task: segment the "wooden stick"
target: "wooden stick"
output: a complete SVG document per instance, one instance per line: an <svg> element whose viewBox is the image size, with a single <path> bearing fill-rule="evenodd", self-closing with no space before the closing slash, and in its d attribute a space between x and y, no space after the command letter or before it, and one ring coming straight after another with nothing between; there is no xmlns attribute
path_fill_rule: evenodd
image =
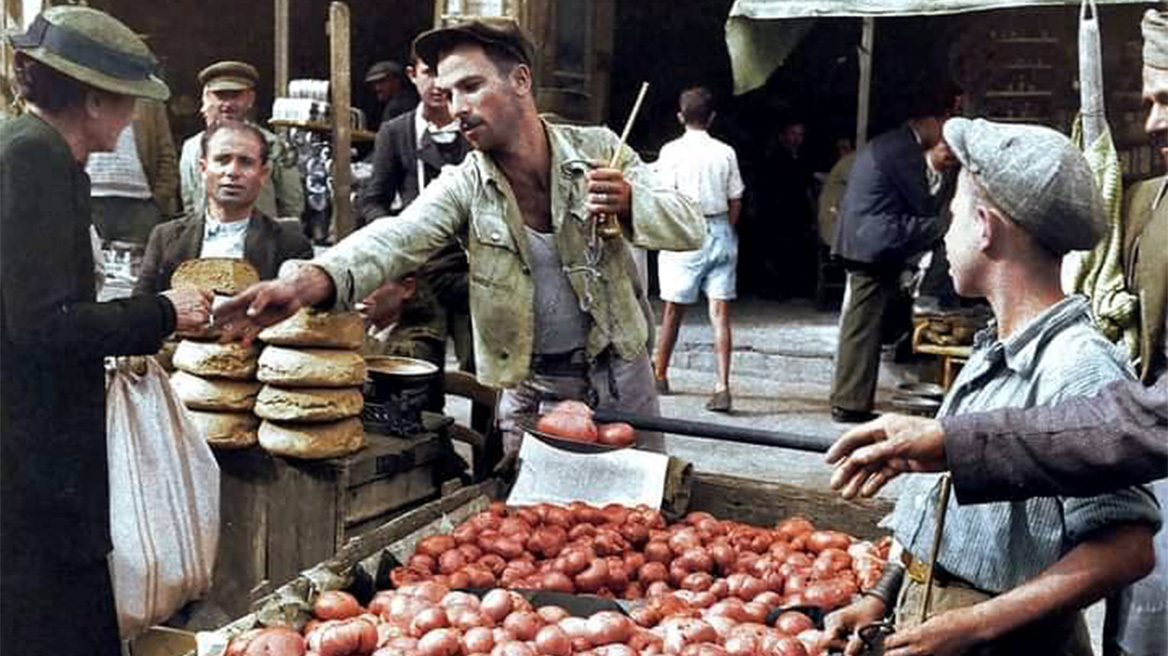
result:
<svg viewBox="0 0 1168 656"><path fill-rule="evenodd" d="M927 572L923 602L921 607L919 621L922 625L927 619L932 599L932 591L936 566L941 544L951 486L951 475L947 473L941 476L936 524Z"/></svg>
<svg viewBox="0 0 1168 656"><path fill-rule="evenodd" d="M626 142L632 126L638 113L648 88L648 82L643 82L640 88L633 107L624 127L620 138L620 142L611 159L608 168L614 168L619 161L621 151Z"/></svg>

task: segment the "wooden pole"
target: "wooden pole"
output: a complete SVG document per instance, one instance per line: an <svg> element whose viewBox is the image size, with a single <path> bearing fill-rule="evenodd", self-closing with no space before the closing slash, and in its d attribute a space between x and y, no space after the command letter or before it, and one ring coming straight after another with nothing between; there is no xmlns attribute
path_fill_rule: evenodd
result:
<svg viewBox="0 0 1168 656"><path fill-rule="evenodd" d="M856 149L866 144L868 127L871 87L872 57L875 24L874 17L863 17L863 25L861 43L858 50L859 58L859 67L858 100L856 134Z"/></svg>
<svg viewBox="0 0 1168 656"><path fill-rule="evenodd" d="M287 90L289 79L289 35L290 23L289 18L290 14L289 7L290 0L274 0L275 15L274 74L274 87L273 96L280 97L287 95Z"/></svg>
<svg viewBox="0 0 1168 656"><path fill-rule="evenodd" d="M350 13L346 3L333 1L330 6L328 26L330 45L331 78L333 154L333 224L338 242L353 231L354 223L350 197L351 191L351 120L350 116L351 98Z"/></svg>

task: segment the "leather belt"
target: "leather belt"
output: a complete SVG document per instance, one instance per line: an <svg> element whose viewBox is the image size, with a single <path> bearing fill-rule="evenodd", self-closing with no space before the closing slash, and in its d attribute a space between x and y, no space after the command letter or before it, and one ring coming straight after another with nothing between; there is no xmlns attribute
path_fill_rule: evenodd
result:
<svg viewBox="0 0 1168 656"><path fill-rule="evenodd" d="M929 564L913 556L909 551L905 550L901 555L901 561L904 566L907 578L923 586L927 581ZM941 565L934 565L933 584L940 587L955 586L977 589L974 585L944 569Z"/></svg>
<svg viewBox="0 0 1168 656"><path fill-rule="evenodd" d="M538 374L548 376L577 377L585 377L590 369L586 351L582 349L575 349L567 352L551 354L533 354L531 360L531 370Z"/></svg>

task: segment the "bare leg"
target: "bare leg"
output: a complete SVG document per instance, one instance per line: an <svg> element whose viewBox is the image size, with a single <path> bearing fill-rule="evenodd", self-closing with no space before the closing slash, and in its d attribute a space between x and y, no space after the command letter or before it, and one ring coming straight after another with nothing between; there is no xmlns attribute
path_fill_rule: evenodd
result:
<svg viewBox="0 0 1168 656"><path fill-rule="evenodd" d="M681 322L686 310L686 305L665 301L662 319L662 325L654 355L654 374L657 379L666 379L669 364L677 339Z"/></svg>
<svg viewBox="0 0 1168 656"><path fill-rule="evenodd" d="M708 305L710 321L714 330L718 380L715 391L728 390L729 384L730 361L732 350L732 338L729 314L729 302L721 300L710 299Z"/></svg>

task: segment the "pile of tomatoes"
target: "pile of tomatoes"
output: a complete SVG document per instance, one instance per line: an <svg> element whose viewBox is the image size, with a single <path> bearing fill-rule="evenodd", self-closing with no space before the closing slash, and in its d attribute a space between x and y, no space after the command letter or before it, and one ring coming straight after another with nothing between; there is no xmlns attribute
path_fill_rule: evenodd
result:
<svg viewBox="0 0 1168 656"><path fill-rule="evenodd" d="M772 609L808 605L829 611L844 605L880 579L889 544L859 541L841 532L817 529L807 518L792 517L769 529L721 520L697 511L669 526L658 510L610 505L600 509L580 503L511 508L498 503L471 517L449 534L421 539L408 563L390 573L395 589L379 592L365 608L345 592L321 593L303 635L304 651L246 651L229 652L230 656L278 654L325 656L417 654L421 656L520 656L581 654L596 656L679 654L690 656L819 655L821 636L806 614L783 612L773 628L763 623ZM535 589L643 600L627 615L606 611L581 619L556 606L536 608L512 589ZM494 588L480 598L455 588ZM270 629L291 640L290 630Z"/></svg>

